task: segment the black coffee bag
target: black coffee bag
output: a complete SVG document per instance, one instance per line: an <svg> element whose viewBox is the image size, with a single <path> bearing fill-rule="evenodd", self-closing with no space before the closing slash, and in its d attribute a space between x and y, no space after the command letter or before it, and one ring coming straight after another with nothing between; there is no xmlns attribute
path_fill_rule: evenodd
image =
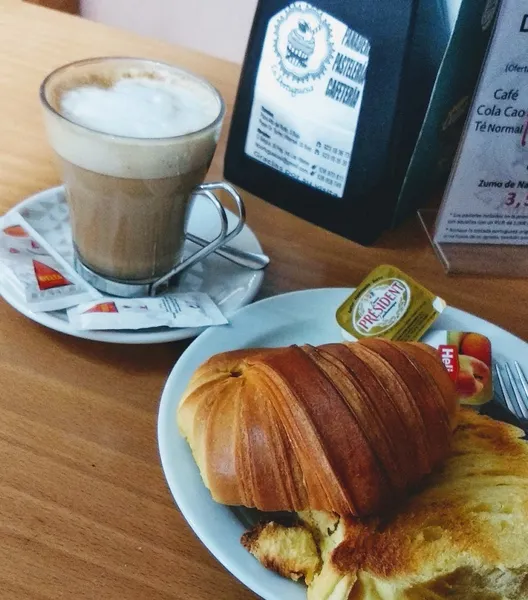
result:
<svg viewBox="0 0 528 600"><path fill-rule="evenodd" d="M225 177L242 188L305 219L361 243L371 243L390 222L401 186L424 116L438 67L449 36L449 28L442 0L313 0L309 3L278 0L259 0L243 66L228 142L225 164Z"/></svg>

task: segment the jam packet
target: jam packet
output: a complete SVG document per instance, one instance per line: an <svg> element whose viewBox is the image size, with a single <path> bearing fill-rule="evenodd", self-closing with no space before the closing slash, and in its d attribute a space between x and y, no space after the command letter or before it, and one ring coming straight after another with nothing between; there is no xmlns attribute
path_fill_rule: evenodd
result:
<svg viewBox="0 0 528 600"><path fill-rule="evenodd" d="M84 330L133 330L157 327L188 328L227 324L228 322L218 307L207 294L198 292L168 294L153 298L104 298L94 302L85 303L69 309L67 313L71 325L77 329Z"/></svg>
<svg viewBox="0 0 528 600"><path fill-rule="evenodd" d="M369 337L379 337L399 341L418 341L444 310L446 303L394 266L381 265L374 269L336 311L336 318L342 330L345 339L353 341Z"/></svg>
<svg viewBox="0 0 528 600"><path fill-rule="evenodd" d="M12 212L0 219L0 287L10 291L35 312L61 310L89 300L100 298L101 294L81 278L75 271L25 220L20 214Z"/></svg>
<svg viewBox="0 0 528 600"><path fill-rule="evenodd" d="M451 378L455 382L460 402L464 404L479 406L489 402L493 397L491 341L481 333L437 330L429 331L421 341L436 348Z"/></svg>

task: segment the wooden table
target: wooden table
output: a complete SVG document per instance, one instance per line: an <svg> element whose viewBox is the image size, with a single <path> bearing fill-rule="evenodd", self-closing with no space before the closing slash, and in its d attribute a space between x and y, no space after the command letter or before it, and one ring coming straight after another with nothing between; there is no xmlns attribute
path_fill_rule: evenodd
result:
<svg viewBox="0 0 528 600"><path fill-rule="evenodd" d="M156 421L159 397L168 372L188 343L143 347L114 346L71 338L34 324L0 300L0 597L4 600L84 599L111 600L241 600L255 597L225 571L196 539L173 503L160 468L156 439ZM67 61L104 54L141 55L181 64L207 77L218 87L231 108L240 67L191 51L148 40L15 0L0 0L0 212L4 212L27 195L56 184L58 179L44 135L37 93L40 81L48 71ZM272 259L260 296L267 296L295 289L330 286L353 286L373 267L383 262L396 264L444 297L450 304L475 313L513 331L522 338L528 338L527 282L520 280L484 280L473 277L447 278L414 219L398 230L387 234L374 248L364 248L302 221L246 194L250 222ZM212 178L221 176L224 136L211 171Z"/></svg>

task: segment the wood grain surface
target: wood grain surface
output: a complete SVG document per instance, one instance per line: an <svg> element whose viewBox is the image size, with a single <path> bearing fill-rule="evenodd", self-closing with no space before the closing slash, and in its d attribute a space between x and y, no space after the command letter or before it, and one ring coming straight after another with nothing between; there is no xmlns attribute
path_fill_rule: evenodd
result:
<svg viewBox="0 0 528 600"><path fill-rule="evenodd" d="M160 394L168 373L188 342L146 347L117 346L75 339L46 329L26 319L0 299L0 597L4 600L84 599L105 600L246 600L256 597L226 572L197 540L171 500L159 463L156 439L156 418ZM100 55L139 55L178 63L209 78L224 96L230 109L234 99L239 67L192 51L149 40L15 0L0 0L0 212L4 212L28 195L59 182L44 134L38 99L39 82L51 69L71 60ZM527 285L524 280L445 276L415 219L383 237L375 247L364 248L300 220L260 200L246 195L248 219L272 259L260 297L303 288L356 285L372 267L384 262L396 264L455 305L501 325L525 339L528 335ZM220 178L226 128L209 177Z"/></svg>

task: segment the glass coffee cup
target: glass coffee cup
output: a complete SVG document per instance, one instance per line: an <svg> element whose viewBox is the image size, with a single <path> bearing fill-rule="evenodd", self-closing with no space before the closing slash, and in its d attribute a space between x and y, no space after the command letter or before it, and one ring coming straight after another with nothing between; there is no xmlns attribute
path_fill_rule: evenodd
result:
<svg viewBox="0 0 528 600"><path fill-rule="evenodd" d="M225 182L203 183L215 151L225 112L225 105L218 91L204 79L174 66L145 59L104 57L79 61L61 67L49 74L42 83L40 93L49 140L58 158L70 211L76 269L84 278L101 291L121 296L139 296L158 293L179 273L234 237L243 227L245 217L243 203L235 189ZM219 233L215 239L186 260L182 260L186 221L192 198L198 192L214 204L219 216ZM228 233L227 216L215 193L220 188L232 196L239 210L239 221L233 230Z"/></svg>

